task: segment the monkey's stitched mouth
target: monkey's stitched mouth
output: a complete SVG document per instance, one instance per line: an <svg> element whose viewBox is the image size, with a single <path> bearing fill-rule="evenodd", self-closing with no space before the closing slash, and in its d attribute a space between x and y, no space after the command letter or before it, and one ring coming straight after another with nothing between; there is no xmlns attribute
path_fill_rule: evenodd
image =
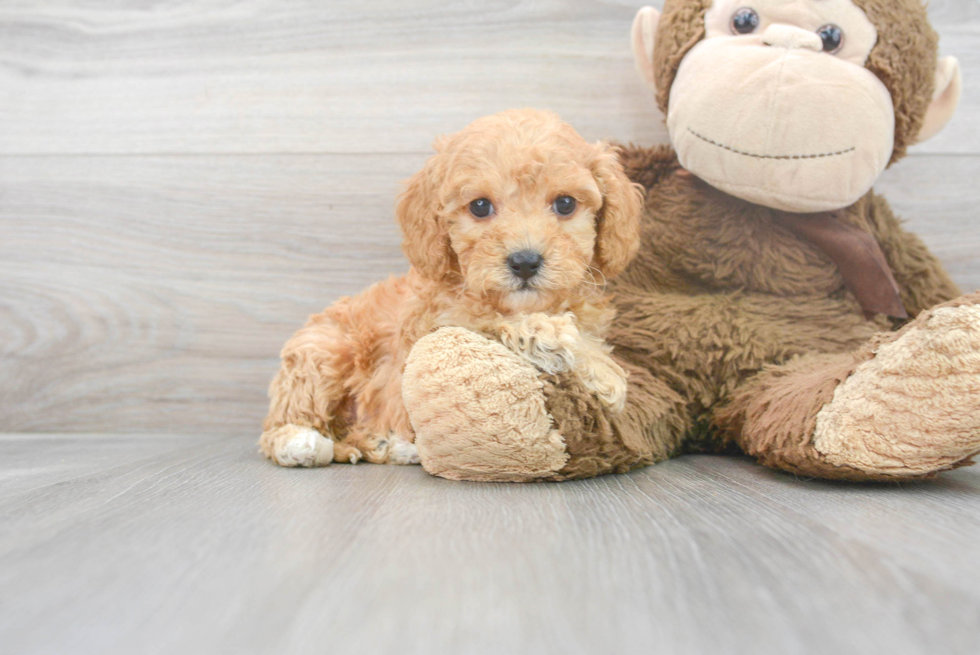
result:
<svg viewBox="0 0 980 655"><path fill-rule="evenodd" d="M699 139L705 142L728 151L741 155L759 159L780 160L792 160L815 159L825 158L843 155L856 151L856 146L851 148L835 152L816 154L792 155L766 155L751 153L739 150L710 139L696 132L692 128L687 128L690 133Z"/></svg>

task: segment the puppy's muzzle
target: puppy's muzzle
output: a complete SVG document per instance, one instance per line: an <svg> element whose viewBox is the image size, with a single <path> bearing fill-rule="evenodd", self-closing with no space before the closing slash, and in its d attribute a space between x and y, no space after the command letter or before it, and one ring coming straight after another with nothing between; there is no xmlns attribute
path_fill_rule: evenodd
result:
<svg viewBox="0 0 980 655"><path fill-rule="evenodd" d="M521 279L526 284L533 278L539 274L544 262L543 256L538 251L527 249L511 253L507 259L507 265L513 275Z"/></svg>

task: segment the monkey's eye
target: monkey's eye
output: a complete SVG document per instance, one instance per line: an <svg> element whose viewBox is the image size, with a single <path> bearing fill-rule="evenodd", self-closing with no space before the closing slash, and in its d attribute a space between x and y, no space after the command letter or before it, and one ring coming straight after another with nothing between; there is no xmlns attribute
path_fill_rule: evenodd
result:
<svg viewBox="0 0 980 655"><path fill-rule="evenodd" d="M567 196L561 196L554 201L552 207L553 211L560 216L569 216L574 213L577 207L577 202L573 197Z"/></svg>
<svg viewBox="0 0 980 655"><path fill-rule="evenodd" d="M755 10L748 7L744 7L737 10L733 16L731 22L732 33L744 35L753 33L757 30L761 22L759 15Z"/></svg>
<svg viewBox="0 0 980 655"><path fill-rule="evenodd" d="M491 201L485 198L481 198L471 202L469 205L469 211L474 218L480 219L484 219L492 216L495 210Z"/></svg>
<svg viewBox="0 0 980 655"><path fill-rule="evenodd" d="M844 34L840 27L832 24L828 24L820 28L817 32L818 36L822 39L823 45L823 51L832 54L838 52L842 47L844 39Z"/></svg>

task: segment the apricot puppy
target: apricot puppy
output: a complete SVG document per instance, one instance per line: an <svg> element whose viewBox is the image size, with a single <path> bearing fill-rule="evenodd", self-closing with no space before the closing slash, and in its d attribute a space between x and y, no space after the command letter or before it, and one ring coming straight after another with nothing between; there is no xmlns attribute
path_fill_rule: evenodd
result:
<svg viewBox="0 0 980 655"><path fill-rule="evenodd" d="M407 275L377 283L358 296L344 299L309 320L283 347L281 368L270 386L270 409L260 441L262 453L282 466L321 466L331 462L418 463L413 430L402 400L402 373L407 356L417 340L442 326L461 326L499 341L546 373L573 371L610 407L621 410L626 396L626 374L610 359L603 335L614 314L604 293L605 281L622 271L638 250L642 190L627 179L612 147L588 143L553 113L533 110L512 110L478 120L457 134L436 140L436 153L410 181L397 206L397 218L404 235L403 249L412 265Z"/></svg>

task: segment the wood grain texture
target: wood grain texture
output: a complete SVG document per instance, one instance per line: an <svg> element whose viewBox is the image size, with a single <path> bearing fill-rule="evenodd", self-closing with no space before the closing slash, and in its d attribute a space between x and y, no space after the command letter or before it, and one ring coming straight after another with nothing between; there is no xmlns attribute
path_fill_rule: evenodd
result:
<svg viewBox="0 0 980 655"><path fill-rule="evenodd" d="M311 315L341 295L354 293L389 274L407 271L391 209L399 182L422 163L419 156L68 158L0 158L4 200L0 210L0 334L0 430L209 430L229 433L256 429L266 409L265 388L275 370L281 345Z"/></svg>
<svg viewBox="0 0 980 655"><path fill-rule="evenodd" d="M611 137L643 144L665 140L663 125L650 93L633 70L628 29L635 12L646 0L507 0L444 2L433 0L376 0L358 3L309 0L209 0L202 2L96 0L92 2L12 0L0 7L0 153L330 153L423 152L436 134L458 130L477 117L506 108L531 106L556 110L590 139ZM975 0L931 2L931 17L942 37L942 52L960 56L968 82L960 113L942 136L920 147L922 153L976 153L980 145L971 126L980 123L980 85L968 83L980 78L980 15Z"/></svg>
<svg viewBox="0 0 980 655"><path fill-rule="evenodd" d="M35 3L5 4L0 13L0 88L7 90L0 108L0 153L425 152L435 135L459 129L481 115L513 107L533 106L558 110L590 139L608 136L615 124L622 138L648 140L664 135L651 98L633 71L628 28L639 2L490 0L447 3L434 0L379 0L357 3L308 0L215 0L200 3L100 1L84 5L62 0L38 9Z"/></svg>
<svg viewBox="0 0 980 655"><path fill-rule="evenodd" d="M388 275L406 270L391 209L401 181L422 164L424 155L335 156L65 157L1 158L0 258L0 431L204 431L234 435L254 431L265 412L265 388L277 365L278 349L311 313ZM946 263L959 283L969 290L980 288L980 237L975 229L980 161L971 157L914 156L888 172L879 188Z"/></svg>
<svg viewBox="0 0 980 655"><path fill-rule="evenodd" d="M252 441L232 438L107 436L45 437L0 436L0 653L42 653L400 653L754 653L924 653L973 654L980 648L980 567L975 556L980 533L980 472L959 470L936 481L903 487L832 484L803 481L733 458L686 457L631 474L556 485L461 484L428 477L419 467L338 466L317 470L282 470L256 457Z"/></svg>

